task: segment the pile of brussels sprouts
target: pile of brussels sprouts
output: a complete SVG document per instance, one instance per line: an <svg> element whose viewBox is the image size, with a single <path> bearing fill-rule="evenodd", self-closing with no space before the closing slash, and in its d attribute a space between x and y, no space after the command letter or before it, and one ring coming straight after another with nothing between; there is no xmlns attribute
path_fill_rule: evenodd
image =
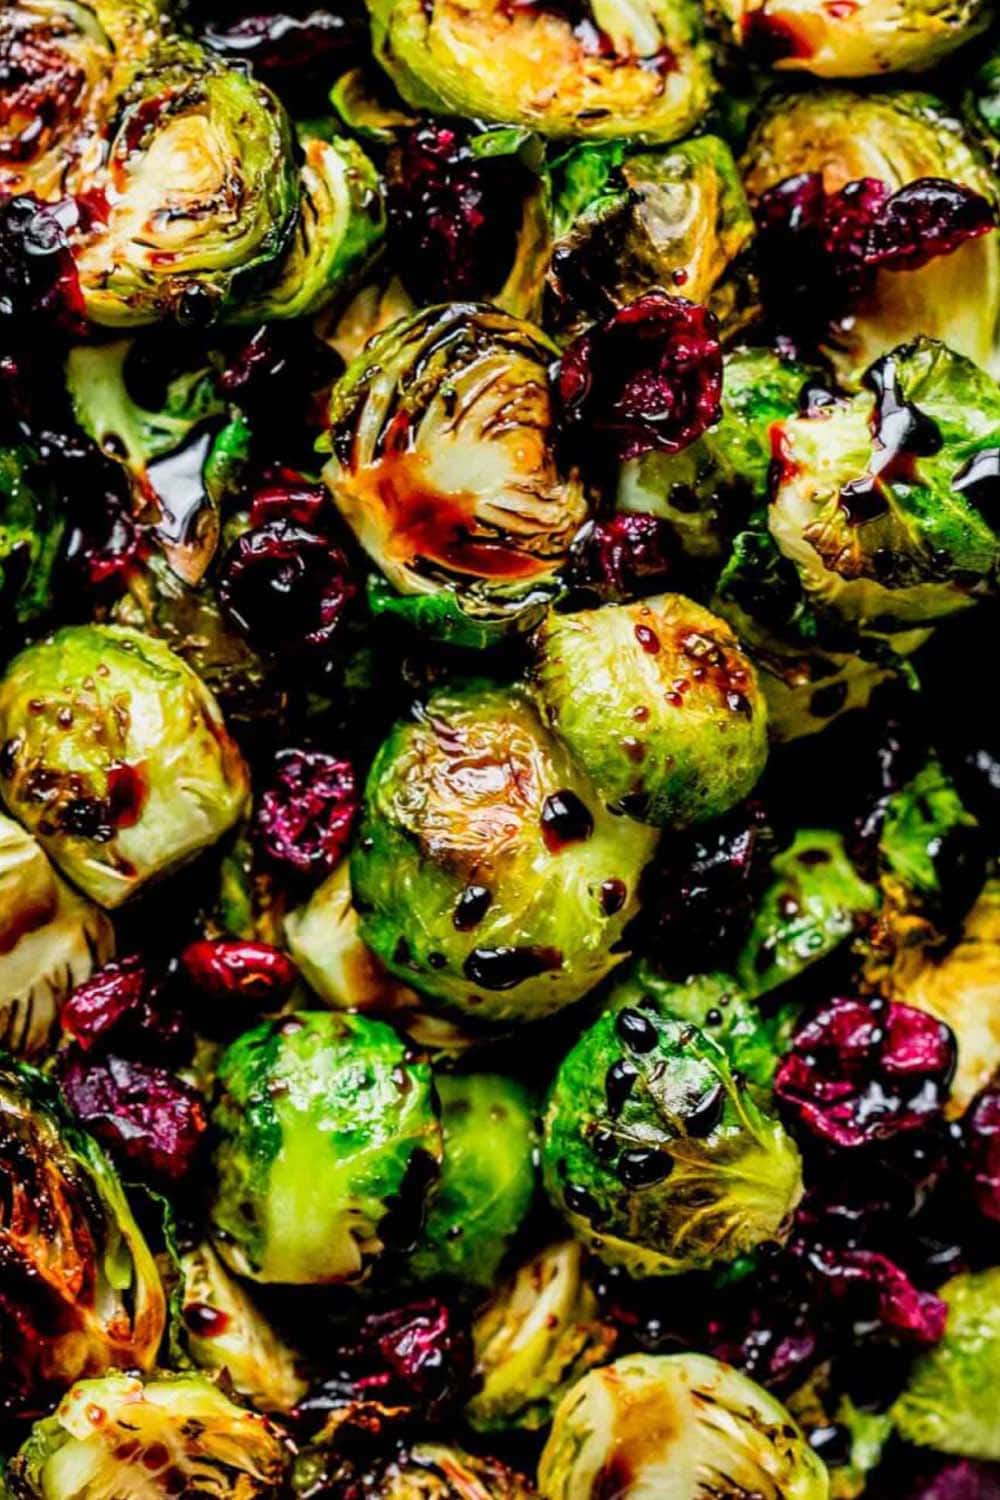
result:
<svg viewBox="0 0 1000 1500"><path fill-rule="evenodd" d="M1000 1492L1000 244L1000 25L988 0L286 0L1 0L0 72L0 1495L35 1500L995 1500Z"/></svg>

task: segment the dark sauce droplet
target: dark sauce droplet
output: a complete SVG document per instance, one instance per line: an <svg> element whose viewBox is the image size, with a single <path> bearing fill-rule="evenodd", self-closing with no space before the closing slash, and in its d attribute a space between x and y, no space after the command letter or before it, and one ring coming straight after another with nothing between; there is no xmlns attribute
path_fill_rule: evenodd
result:
<svg viewBox="0 0 1000 1500"><path fill-rule="evenodd" d="M594 820L590 811L576 794L569 790L561 790L551 794L545 799L542 810L541 821L544 841L550 852L557 853L568 844L586 841L594 831Z"/></svg>
<svg viewBox="0 0 1000 1500"><path fill-rule="evenodd" d="M627 887L623 881L616 878L604 880L599 891L599 899L602 911L607 916L612 916L618 913L624 906L627 898Z"/></svg>
<svg viewBox="0 0 1000 1500"><path fill-rule="evenodd" d="M484 989L498 991L510 989L528 979L561 968L563 954L554 947L517 947L477 948L468 955L463 966L463 972L470 981Z"/></svg>
<svg viewBox="0 0 1000 1500"><path fill-rule="evenodd" d="M492 894L488 888L480 885L468 885L464 889L458 899L453 915L453 926L460 931L468 931L476 927L484 917L492 902Z"/></svg>
<svg viewBox="0 0 1000 1500"><path fill-rule="evenodd" d="M993 528L1000 524L1000 449L993 448L979 451L961 468L952 481L952 488L978 510Z"/></svg>
<svg viewBox="0 0 1000 1500"><path fill-rule="evenodd" d="M629 1007L622 1010L616 1018L616 1031L621 1041L633 1052L640 1055L648 1053L654 1049L657 1044L657 1029L648 1016L633 1008Z"/></svg>
<svg viewBox="0 0 1000 1500"><path fill-rule="evenodd" d="M663 1181L670 1175L673 1167L673 1159L667 1152L656 1148L640 1148L623 1152L618 1162L618 1175L624 1185L631 1188L639 1188L651 1186Z"/></svg>
<svg viewBox="0 0 1000 1500"><path fill-rule="evenodd" d="M224 1312L205 1303L195 1302L184 1306L182 1310L183 1321L189 1330L198 1337L208 1338L221 1336L229 1325L229 1316Z"/></svg>
<svg viewBox="0 0 1000 1500"><path fill-rule="evenodd" d="M725 1090L720 1082L713 1087L685 1113L684 1122L687 1133L696 1138L704 1138L710 1135L720 1123L725 1105Z"/></svg>
<svg viewBox="0 0 1000 1500"><path fill-rule="evenodd" d="M904 397L899 384L898 368L894 356L888 355L875 363L864 377L864 383L877 397L871 423L876 447L867 474L845 485L840 492L840 507L851 525L860 525L878 518L889 511L884 486L891 482L918 483L914 460L936 454L942 447L941 433L935 422Z"/></svg>
<svg viewBox="0 0 1000 1500"><path fill-rule="evenodd" d="M621 1059L611 1065L607 1072L605 1080L605 1090L608 1113L612 1119L617 1119L629 1097L638 1077L638 1073L634 1064L627 1060Z"/></svg>
<svg viewBox="0 0 1000 1500"><path fill-rule="evenodd" d="M564 1195L565 1204L569 1212L585 1218L593 1224L599 1221L601 1217L601 1209L595 1197L586 1189L577 1185L571 1184L565 1188Z"/></svg>

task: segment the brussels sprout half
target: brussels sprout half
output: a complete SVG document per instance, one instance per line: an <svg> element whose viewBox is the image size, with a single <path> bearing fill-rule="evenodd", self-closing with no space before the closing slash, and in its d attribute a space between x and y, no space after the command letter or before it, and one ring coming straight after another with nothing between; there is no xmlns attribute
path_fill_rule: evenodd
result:
<svg viewBox="0 0 1000 1500"><path fill-rule="evenodd" d="M631 137L647 141L672 141L686 134L701 118L715 89L698 7L685 0L598 0L593 7L593 27L578 28L555 6L511 6L503 0L485 0L472 6L459 0L367 0L372 19L374 53L408 103L421 110L526 126L546 136L613 139Z"/></svg>
<svg viewBox="0 0 1000 1500"><path fill-rule="evenodd" d="M942 1341L918 1357L911 1371L907 1385L890 1410L898 1430L907 1441L960 1456L988 1460L1000 1460L1000 1424L997 1420L996 1389L1000 1365L1000 1265L977 1273L967 1272L950 1279L938 1292L948 1306L948 1320Z"/></svg>
<svg viewBox="0 0 1000 1500"><path fill-rule="evenodd" d="M68 877L101 905L115 908L153 877L163 875L218 839L236 823L248 799L248 771L237 748L228 735L216 703L195 673L161 642L123 626L69 626L23 651L10 665L0 687L0 790L9 811L33 832Z"/></svg>
<svg viewBox="0 0 1000 1500"><path fill-rule="evenodd" d="M985 157L942 103L931 95L908 91L862 94L836 88L776 97L763 110L741 163L751 204L778 183L803 172L821 172L825 189L833 192L858 179L871 178L896 189L923 178L948 179L997 203L997 183ZM880 355L919 334L936 337L985 368L996 368L1000 359L1000 237L995 233L976 238L914 270L877 270L874 289L831 334L825 349L843 380L854 380Z"/></svg>
<svg viewBox="0 0 1000 1500"><path fill-rule="evenodd" d="M8 1415L33 1415L81 1376L102 1374L114 1367L151 1369L166 1326L166 1301L156 1264L131 1211L116 1174L100 1146L70 1119L54 1086L32 1068L0 1060L0 1247L4 1269L4 1290L0 1320L3 1348L0 1399Z"/></svg>
<svg viewBox="0 0 1000 1500"><path fill-rule="evenodd" d="M472 1328L479 1388L465 1408L466 1420L479 1432L514 1429L536 1431L551 1422L553 1409L565 1391L590 1368L606 1361L619 1335L612 1323L600 1320L597 1298L583 1275L584 1251L579 1243L570 1239L548 1246L527 1260L476 1315Z"/></svg>
<svg viewBox="0 0 1000 1500"><path fill-rule="evenodd" d="M773 428L778 460L768 515L769 531L782 554L794 564L807 597L818 609L855 631L890 634L932 624L996 592L1000 555L1000 537L982 500L994 472L1000 472L1000 386L970 361L930 339L920 339L883 357L866 373L863 391L850 400L788 419Z"/></svg>
<svg viewBox="0 0 1000 1500"><path fill-rule="evenodd" d="M199 1375L172 1375L145 1382L131 1376L114 1374L98 1380L80 1380L64 1398L52 1416L38 1422L8 1467L6 1477L15 1500L131 1500L178 1495L207 1495L219 1500L264 1500L276 1495L289 1465L289 1452L278 1432L264 1417L237 1406L217 1387Z"/></svg>
<svg viewBox="0 0 1000 1500"><path fill-rule="evenodd" d="M15 822L0 815L0 1044L11 1053L30 1059L44 1052L54 1035L62 1001L114 953L114 933L106 914L72 890L57 875L38 842Z"/></svg>
<svg viewBox="0 0 1000 1500"><path fill-rule="evenodd" d="M801 71L825 78L842 79L921 71L931 67L987 28L991 19L988 0L868 0L862 5L843 9L818 0L721 0L721 8L734 27L736 37L754 58L780 70Z"/></svg>
<svg viewBox="0 0 1000 1500"><path fill-rule="evenodd" d="M409 1259L409 1270L419 1282L444 1277L472 1285L491 1286L512 1240L530 1208L535 1192L535 1156L537 1149L534 1102L526 1089L513 1079L487 1073L452 1075L441 1073L435 1079L441 1106L444 1152L439 1181L431 1197L418 1242Z"/></svg>
<svg viewBox="0 0 1000 1500"><path fill-rule="evenodd" d="M665 1017L656 1001L648 998L642 1009L625 1008L606 1012L578 1041L560 1065L546 1108L543 1171L546 1189L577 1235L603 1260L641 1275L671 1275L725 1263L786 1235L803 1187L798 1151L777 1120L763 1110L743 1080L735 1075L722 1048L694 1026Z"/></svg>
<svg viewBox="0 0 1000 1500"><path fill-rule="evenodd" d="M540 1018L582 997L622 959L624 927L637 910L639 877L656 844L653 831L606 811L586 776L542 723L522 688L502 688L479 682L435 691L413 722L398 724L376 757L367 783L364 819L352 861L352 882L363 938L394 974L474 1021L499 1024Z"/></svg>
<svg viewBox="0 0 1000 1500"><path fill-rule="evenodd" d="M403 1042L385 1023L344 1013L304 1012L265 1024L245 1034L228 1048L218 1065L220 1096L213 1116L218 1142L215 1156L216 1184L210 1216L219 1253L235 1272L263 1282L309 1284L362 1280L383 1248L391 1210L419 1212L422 1195L443 1153L429 1067L411 1060Z"/></svg>
<svg viewBox="0 0 1000 1500"><path fill-rule="evenodd" d="M555 576L587 511L578 477L561 474L556 462L553 399L549 370L558 351L540 331L494 307L457 304L423 310L379 334L349 367L331 394L329 443L333 453L323 475L340 512L389 583L377 585L370 599L376 611L397 613L437 637L474 647L489 644L508 630L532 628L560 588Z"/></svg>
<svg viewBox="0 0 1000 1500"><path fill-rule="evenodd" d="M123 94L115 118L107 166L110 182L107 217L93 225L75 251L87 316L96 324L120 327L153 323L169 315L201 328L228 310L236 296L273 267L292 233L297 207L297 182L289 127L282 107L268 89L191 42L170 39L157 48Z"/></svg>
<svg viewBox="0 0 1000 1500"><path fill-rule="evenodd" d="M539 1487L543 1500L652 1500L668 1496L677 1500L709 1500L714 1495L748 1495L760 1500L828 1500L828 1473L782 1405L773 1396L738 1371L706 1355L687 1353L668 1356L630 1355L588 1375L563 1397L539 1466Z"/></svg>

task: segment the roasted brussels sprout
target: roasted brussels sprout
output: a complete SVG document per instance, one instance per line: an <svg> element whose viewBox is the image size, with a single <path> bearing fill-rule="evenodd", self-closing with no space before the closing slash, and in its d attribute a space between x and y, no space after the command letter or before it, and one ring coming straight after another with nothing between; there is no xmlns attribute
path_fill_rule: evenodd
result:
<svg viewBox="0 0 1000 1500"><path fill-rule="evenodd" d="M526 126L550 137L610 138L633 137L648 141L672 141L684 135L700 120L714 89L698 9L684 0L644 0L640 7L620 0L599 0L585 7L585 22L578 27L559 4L513 6L494 0L471 7L453 0L369 0L375 55L409 104L429 111Z"/></svg>
<svg viewBox="0 0 1000 1500"><path fill-rule="evenodd" d="M114 190L108 194L108 215L96 222L77 248L76 260L88 318L98 324L119 327L147 324L171 316L200 328L213 321L274 267L293 230L297 204L297 183L288 123L278 100L262 85L190 42L171 39L158 46L128 85L116 112L106 168Z"/></svg>
<svg viewBox="0 0 1000 1500"><path fill-rule="evenodd" d="M37 841L14 821L0 815L0 1042L10 1053L32 1059L44 1052L56 1029L61 1002L114 953L114 933L106 914L76 893L59 878Z"/></svg>
<svg viewBox="0 0 1000 1500"><path fill-rule="evenodd" d="M754 225L739 174L728 145L708 134L660 151L635 151L622 142L587 144L572 148L554 164L555 240L548 275L547 322L564 338L574 337L590 324L634 300L653 286L678 287L689 300L711 306L723 326L742 315L730 267L752 238Z"/></svg>
<svg viewBox="0 0 1000 1500"><path fill-rule="evenodd" d="M805 1383L787 1397L787 1408L810 1442L829 1465L830 1500L862 1500L869 1477L878 1466L894 1427L887 1411L860 1408L848 1394L836 1391L832 1381L833 1363L826 1361L811 1372Z"/></svg>
<svg viewBox="0 0 1000 1500"><path fill-rule="evenodd" d="M513 1237L531 1206L535 1187L535 1112L530 1094L515 1080L489 1073L454 1075L442 1073L435 1078L441 1106L444 1152L439 1181L430 1200L418 1242L408 1264L417 1280L430 1280L440 1276L483 1287L491 1286Z"/></svg>
<svg viewBox="0 0 1000 1500"><path fill-rule="evenodd" d="M195 673L162 643L125 627L69 626L23 651L10 665L0 687L0 790L9 811L34 833L59 866L82 890L106 907L116 907L146 883L216 841L238 820L248 795L248 773L235 744L228 735L214 700Z"/></svg>
<svg viewBox="0 0 1000 1500"><path fill-rule="evenodd" d="M572 613L550 613L537 635L536 689L548 722L590 774L603 797L632 816L654 824L680 826L720 816L749 793L760 776L767 757L767 714L754 669L727 623L680 594L666 594L640 602Z"/></svg>
<svg viewBox="0 0 1000 1500"><path fill-rule="evenodd" d="M382 1250L394 1222L410 1211L417 1225L395 1224L401 1236L419 1225L420 1200L442 1154L441 1133L427 1064L410 1060L404 1042L383 1022L341 1013L305 1012L267 1023L243 1035L226 1050L218 1065L220 1095L214 1113L216 1186L210 1215L218 1252L234 1271L262 1282L306 1284L361 1280Z"/></svg>
<svg viewBox="0 0 1000 1500"><path fill-rule="evenodd" d="M132 1214L122 1188L103 1150L69 1118L53 1085L33 1069L7 1061L0 1064L0 1243L4 1272L0 1311L0 1407L10 1416L36 1415L80 1376L102 1374L114 1367L151 1369L166 1325L166 1301L155 1261Z"/></svg>
<svg viewBox="0 0 1000 1500"><path fill-rule="evenodd" d="M357 1495L379 1500L535 1500L536 1492L525 1479L495 1459L471 1454L443 1443L421 1442L387 1455L384 1449L369 1459L363 1454L340 1457L306 1447L295 1463L292 1492L303 1500L319 1500L336 1495Z"/></svg>
<svg viewBox="0 0 1000 1500"><path fill-rule="evenodd" d="M981 497L1000 461L1000 387L978 367L940 344L924 338L884 356L866 372L863 391L850 400L790 418L773 428L778 460L768 518L769 530L782 554L794 564L808 599L852 630L893 633L931 624L996 591L1000 542Z"/></svg>
<svg viewBox="0 0 1000 1500"><path fill-rule="evenodd" d="M987 1460L1000 1460L1000 1427L997 1423L995 1397L997 1371L1000 1366L1000 1266L975 1273L963 1273L949 1280L939 1293L948 1306L948 1320L942 1341L919 1357L911 1371L907 1386L891 1408L896 1427L907 1441L956 1455Z"/></svg>
<svg viewBox="0 0 1000 1500"><path fill-rule="evenodd" d="M841 837L832 831L807 829L798 831L790 845L772 860L772 882L760 901L750 932L737 964L737 976L750 995L762 995L804 971L809 966L830 953L856 931L860 920L877 909L878 891L861 879L847 855Z"/></svg>
<svg viewBox="0 0 1000 1500"><path fill-rule="evenodd" d="M565 1390L589 1369L606 1361L618 1337L612 1323L600 1319L596 1297L583 1275L584 1252L579 1243L571 1240L550 1245L526 1261L475 1316L473 1335L479 1389L466 1406L466 1419L480 1432L518 1428L534 1431L550 1423L553 1409Z"/></svg>
<svg viewBox="0 0 1000 1500"><path fill-rule="evenodd" d="M933 96L907 91L862 94L836 88L776 98L766 106L751 138L742 165L750 202L759 207L764 193L811 173L821 173L821 188L833 194L856 182L895 191L915 182L955 184L996 206L997 187L984 155L969 140L959 124ZM812 313L835 324L821 331L824 347L843 377L854 378L885 352L921 334L942 339L954 350L988 369L997 365L1000 316L1000 236L985 233L924 264L919 254L911 256L911 268L877 269L859 301L855 296L839 315L831 305L830 287L804 294L816 300ZM778 291L793 291L802 268L797 247L788 262L774 268ZM849 31L858 13L841 23Z"/></svg>
<svg viewBox="0 0 1000 1500"><path fill-rule="evenodd" d="M590 783L557 739L547 732L522 688L505 689L480 682L438 689L412 722L398 724L376 757L366 788L365 814L352 862L352 890L362 916L361 936L394 974L474 1020L492 1024L536 1019L580 998L621 960L624 927L637 908L639 876L654 847L653 832L605 810Z"/></svg>
<svg viewBox="0 0 1000 1500"><path fill-rule="evenodd" d="M348 369L333 390L330 408L330 459L323 474L340 511L386 580L371 597L376 610L401 615L434 635L473 647L488 644L506 629L533 627L558 589L554 576L587 512L578 477L561 474L556 464L553 401L549 372L557 350L537 329L494 308L460 304L425 310L379 334Z"/></svg>
<svg viewBox="0 0 1000 1500"><path fill-rule="evenodd" d="M846 12L812 0L721 0L722 11L733 23L736 36L755 59L781 70L804 71L824 78L843 79L926 70L987 28L991 19L987 0L881 0Z"/></svg>
<svg viewBox="0 0 1000 1500"><path fill-rule="evenodd" d="M197 1374L166 1376L146 1382L125 1374L112 1374L100 1379L78 1381L50 1417L38 1422L8 1467L6 1479L16 1500L133 1500L140 1494L152 1500L181 1494L210 1495L221 1500L265 1500L276 1493L288 1466L288 1451L278 1432L263 1417L235 1405L219 1388Z"/></svg>
<svg viewBox="0 0 1000 1500"><path fill-rule="evenodd" d="M752 1495L763 1500L828 1500L828 1474L780 1402L740 1372L706 1355L687 1353L669 1356L631 1355L586 1376L563 1397L539 1466L539 1487L543 1500L598 1500L605 1495L631 1500L670 1494L681 1500L706 1500L725 1493Z"/></svg>
<svg viewBox="0 0 1000 1500"><path fill-rule="evenodd" d="M803 1188L798 1153L776 1118L767 1113L731 1068L723 1049L696 1027L664 1016L656 1000L647 1000L642 1009L627 1007L605 1012L563 1059L552 1087L545 1114L543 1175L550 1198L565 1214L575 1233L604 1260L642 1275L669 1275L726 1263L764 1243L783 1239Z"/></svg>
<svg viewBox="0 0 1000 1500"><path fill-rule="evenodd" d="M263 1412L288 1412L304 1397L308 1385L297 1370L294 1354L252 1300L245 1288L229 1274L212 1245L205 1241L180 1257L180 1312L184 1350L196 1366L212 1374L222 1373L237 1393Z"/></svg>

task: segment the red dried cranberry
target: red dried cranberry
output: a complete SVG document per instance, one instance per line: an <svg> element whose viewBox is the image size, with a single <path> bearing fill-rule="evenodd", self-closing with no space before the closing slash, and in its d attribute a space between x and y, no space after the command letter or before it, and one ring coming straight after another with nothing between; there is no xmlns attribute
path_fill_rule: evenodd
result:
<svg viewBox="0 0 1000 1500"><path fill-rule="evenodd" d="M345 555L323 536L287 522L277 521L244 533L232 546L222 564L219 586L219 599L229 616L256 646L278 653L297 652L317 653L329 646L356 591Z"/></svg>
<svg viewBox="0 0 1000 1500"><path fill-rule="evenodd" d="M165 1069L111 1055L99 1060L71 1056L60 1070L60 1084L68 1106L86 1128L105 1145L126 1170L156 1182L178 1184L188 1178L195 1167L206 1123L203 1101L196 1091Z"/></svg>
<svg viewBox="0 0 1000 1500"><path fill-rule="evenodd" d="M343 364L332 349L321 341L305 326L268 324L260 327L234 352L218 380L220 392L265 422L282 423L293 403L300 403L305 392L312 391L336 377Z"/></svg>
<svg viewBox="0 0 1000 1500"><path fill-rule="evenodd" d="M107 964L71 993L63 1005L60 1017L62 1029L85 1053L104 1049L111 1045L118 1054L180 1061L190 1055L192 1040L189 1028L176 1010L165 1003L160 986L141 959L135 954Z"/></svg>
<svg viewBox="0 0 1000 1500"><path fill-rule="evenodd" d="M577 451L613 455L622 462L654 450L673 454L690 444L718 419L722 389L722 356L715 316L701 305L654 290L632 302L578 338L566 351L560 364L558 386L563 421L568 438Z"/></svg>
<svg viewBox="0 0 1000 1500"><path fill-rule="evenodd" d="M983 1463L962 1459L939 1459L930 1467L924 1467L906 1484L902 1500L1000 1500L1000 1465Z"/></svg>
<svg viewBox="0 0 1000 1500"><path fill-rule="evenodd" d="M527 169L514 156L476 157L470 149L466 130L452 123L428 122L404 133L388 156L386 170L388 242L390 255L407 289L418 301L429 302L488 297L501 289L514 260L524 198L534 185Z"/></svg>
<svg viewBox="0 0 1000 1500"><path fill-rule="evenodd" d="M1000 1222L1000 1079L979 1095L969 1110L963 1123L966 1143L966 1164L976 1205L980 1213L992 1220Z"/></svg>
<svg viewBox="0 0 1000 1500"><path fill-rule="evenodd" d="M275 762L275 776L260 796L255 815L255 834L258 846L269 862L287 873L318 880L330 872L341 858L347 846L359 804L354 770L349 762L318 751L291 749L281 752Z"/></svg>
<svg viewBox="0 0 1000 1500"><path fill-rule="evenodd" d="M255 73L279 93L286 94L301 114L306 102L326 104L330 81L344 71L354 57L363 53L367 32L362 8L348 5L309 8L292 4L276 11L254 12L252 3L240 7L236 15L211 13L199 33L200 39L214 51L239 64L251 64Z"/></svg>
<svg viewBox="0 0 1000 1500"><path fill-rule="evenodd" d="M92 607L94 599L110 601L124 593L129 581L139 570L151 546L131 515L130 503L120 490L117 476L107 475L107 483L92 462L82 468L73 491L63 561L69 590L80 595Z"/></svg>
<svg viewBox="0 0 1000 1500"><path fill-rule="evenodd" d="M198 1026L210 1035L229 1034L245 1029L258 1014L278 1010L288 997L297 977L296 968L286 954L266 943L229 939L203 940L192 942L180 955L180 967L188 982L202 995L222 1008L198 1011Z"/></svg>
<svg viewBox="0 0 1000 1500"><path fill-rule="evenodd" d="M633 598L644 592L652 592L667 581L674 567L674 552L670 527L663 519L646 513L629 513L587 523L577 535L571 547L566 576L571 586L588 590L602 600L613 602Z"/></svg>
<svg viewBox="0 0 1000 1500"><path fill-rule="evenodd" d="M8 347L25 339L35 340L44 328L78 336L86 331L83 299L63 220L66 216L61 207L40 204L31 194L0 200L0 346Z"/></svg>
<svg viewBox="0 0 1000 1500"><path fill-rule="evenodd" d="M311 531L321 531L330 514L331 506L329 494L324 485L312 484L305 480L289 477L281 481L276 480L262 485L254 491L250 508L251 528L259 528L274 522L286 521Z"/></svg>
<svg viewBox="0 0 1000 1500"><path fill-rule="evenodd" d="M844 1306L853 1324L876 1323L891 1334L921 1346L934 1345L943 1335L947 1319L947 1305L932 1293L919 1290L900 1267L886 1256L871 1250L842 1248L810 1247L807 1261L819 1280L823 1295Z"/></svg>
<svg viewBox="0 0 1000 1500"><path fill-rule="evenodd" d="M852 1148L887 1139L902 1131L921 1127L940 1112L955 1067L955 1039L949 1028L921 1010L869 998L837 998L824 1005L796 1031L791 1050L777 1071L775 1093L809 1130L837 1146Z"/></svg>

